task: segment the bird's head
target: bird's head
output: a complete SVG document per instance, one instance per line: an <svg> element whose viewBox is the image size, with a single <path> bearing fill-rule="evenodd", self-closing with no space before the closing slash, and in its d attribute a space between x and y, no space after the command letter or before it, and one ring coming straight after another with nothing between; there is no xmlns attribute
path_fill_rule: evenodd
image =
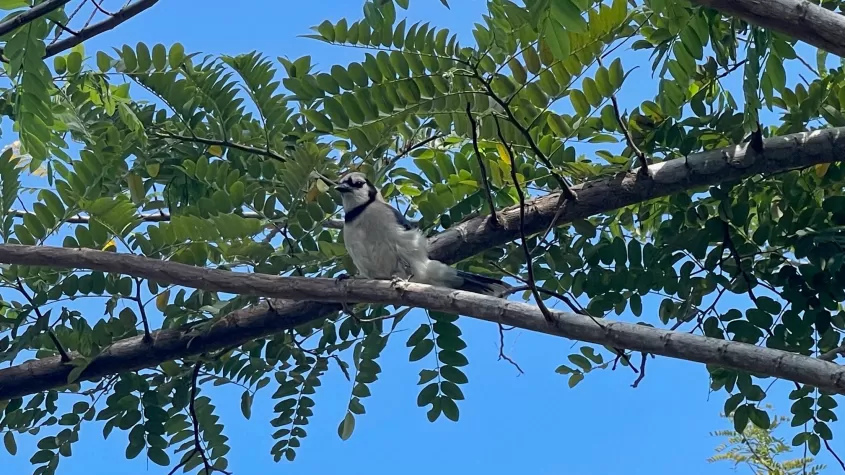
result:
<svg viewBox="0 0 845 475"><path fill-rule="evenodd" d="M343 176L336 184L335 189L341 193L344 211L349 211L359 206L371 201L376 200L384 201L379 192L365 174L358 172L352 172Z"/></svg>

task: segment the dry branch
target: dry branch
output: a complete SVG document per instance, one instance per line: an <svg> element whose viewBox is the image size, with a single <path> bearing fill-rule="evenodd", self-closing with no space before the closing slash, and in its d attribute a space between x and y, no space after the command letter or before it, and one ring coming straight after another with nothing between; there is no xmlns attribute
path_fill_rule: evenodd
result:
<svg viewBox="0 0 845 475"><path fill-rule="evenodd" d="M599 325L590 317L572 313L548 310L553 321L549 322L537 306L467 292L413 283L348 279L340 282L327 278L285 277L217 270L126 254L42 246L0 245L0 262L28 265L81 268L119 273L212 291L271 298L332 302L365 302L417 307L466 316L572 339L704 363L803 383L828 391L845 394L845 366L806 356L744 343L723 340L622 322L604 321ZM72 368L55 357L26 363L0 371L0 400L25 394L15 388L38 372L46 370L53 382L57 380L53 373L63 374ZM223 346L215 324L211 330L202 330L193 335L168 330L167 346L173 348L173 339L190 341L190 353ZM145 352L156 355L161 332L155 332L151 346L139 338L117 344L123 354ZM219 325L228 329L254 329L254 319L229 316ZM99 378L104 373L85 370L81 378ZM27 389L44 390L52 386L38 384ZM208 345L205 340L216 337L217 345ZM93 361L109 359L109 352ZM265 336L273 332L263 330Z"/></svg>
<svg viewBox="0 0 845 475"><path fill-rule="evenodd" d="M724 14L737 17L751 24L776 31L806 42L823 50L845 57L845 16L828 10L805 0L692 0L693 3L712 8Z"/></svg>
<svg viewBox="0 0 845 475"><path fill-rule="evenodd" d="M761 155L742 145L692 155L686 158L650 165L650 174L624 173L578 185L579 202L566 202L555 224L561 224L682 191L765 173L769 174L841 160L845 155L845 128L835 128L768 139L764 141L764 151ZM315 302L278 301L273 303L274 312L264 303L227 315L206 333L196 335L180 330L161 330L153 333L153 345L142 344L140 336L118 342L93 361L82 375L89 379L154 366L165 361L197 354L206 351L239 344L322 318L340 310L340 305ZM487 216L477 217L455 226L429 240L430 253L433 258L453 263L486 249L514 240L519 234L519 207L511 207L498 212L502 227L486 226ZM70 371L57 357L31 361L0 371L0 400L63 386ZM552 194L525 203L525 229L528 234L543 231L557 215L558 194ZM604 331L588 317L574 316L590 323L591 331ZM657 354L665 353L650 348L643 350ZM636 331L662 331L640 327ZM775 351L757 348L748 351ZM613 341L612 346L628 346ZM791 354L788 358L805 358ZM498 312L494 321L499 323Z"/></svg>

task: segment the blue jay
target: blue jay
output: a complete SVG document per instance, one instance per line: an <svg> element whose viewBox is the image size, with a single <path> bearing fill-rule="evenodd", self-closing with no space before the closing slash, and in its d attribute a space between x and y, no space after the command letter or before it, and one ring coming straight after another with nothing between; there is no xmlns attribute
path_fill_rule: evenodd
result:
<svg viewBox="0 0 845 475"><path fill-rule="evenodd" d="M342 177L335 187L341 194L344 211L344 233L345 245L360 275L365 278L383 280L401 279L489 295L501 295L511 286L499 280L458 270L438 261L429 259L426 237L407 221L401 213L386 202L380 193L363 173L353 172Z"/></svg>

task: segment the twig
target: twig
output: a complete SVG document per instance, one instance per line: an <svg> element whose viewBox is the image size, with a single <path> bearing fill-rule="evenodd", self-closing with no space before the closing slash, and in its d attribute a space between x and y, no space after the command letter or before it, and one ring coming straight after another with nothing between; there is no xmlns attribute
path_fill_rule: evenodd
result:
<svg viewBox="0 0 845 475"><path fill-rule="evenodd" d="M518 364L504 353L504 346L505 342L504 335L504 326L500 323L498 323L500 341L499 350L499 360L503 359L508 362L516 368L520 374L524 374L524 372Z"/></svg>
<svg viewBox="0 0 845 475"><path fill-rule="evenodd" d="M822 354L817 358L819 359L832 362L836 359L838 355L845 355L845 344Z"/></svg>
<svg viewBox="0 0 845 475"><path fill-rule="evenodd" d="M151 334L147 316L145 310L145 306L142 300L142 296L141 287L142 279L138 278L135 279L136 285L136 295L134 298L138 305L140 314L142 319L144 330L144 334L143 341L147 343L152 342Z"/></svg>
<svg viewBox="0 0 845 475"><path fill-rule="evenodd" d="M443 138L443 134L436 134L415 144L411 144L407 146L399 153L395 156L390 159L391 162L394 163L407 155L413 151L418 149L438 139Z"/></svg>
<svg viewBox="0 0 845 475"><path fill-rule="evenodd" d="M481 172L482 180L482 184L485 191L490 211L491 221L495 228L500 225L493 197L490 188L486 168L484 164L478 144L477 123L472 114L471 109L471 103L467 102L466 109L467 116L471 124L472 140L476 158Z"/></svg>
<svg viewBox="0 0 845 475"><path fill-rule="evenodd" d="M198 143L204 145L226 147L258 155L269 157L281 162L285 162L288 160L283 156L270 150L264 149L242 144L231 142L227 140L222 140L199 137L194 135L190 136L186 136L167 132L148 131L147 133L156 137L163 138L168 138L188 142Z"/></svg>
<svg viewBox="0 0 845 475"><path fill-rule="evenodd" d="M140 213L134 217L144 222L167 222L171 220L172 216L168 213L160 211L146 213ZM67 224L86 224L90 222L90 216L77 214L64 219L63 222ZM343 225L343 220L330 219L323 222L321 227L332 229L342 229ZM234 213L245 218L250 218L261 219L264 217L260 213L246 211ZM10 210L10 214L16 217L22 218L27 215L34 215L33 212L22 210Z"/></svg>
<svg viewBox="0 0 845 475"><path fill-rule="evenodd" d="M123 8L107 19L83 29L79 31L77 36L72 36L48 46L46 49L45 59L51 57L64 51L70 49L86 40L110 30L155 5L160 0L139 0Z"/></svg>
<svg viewBox="0 0 845 475"><path fill-rule="evenodd" d="M828 451L837 461L841 466L844 471L845 469L845 462L840 457L832 448L827 440L822 439L825 446ZM820 422L814 414L813 414L812 418L815 423L819 423ZM801 386L798 382L794 382L796 389L800 390Z"/></svg>
<svg viewBox="0 0 845 475"><path fill-rule="evenodd" d="M723 229L723 243L728 249L748 287L748 294L754 304L758 306L757 298L752 289L752 281L750 277L746 272L742 266L742 263L740 255L730 235L730 226L726 221L722 221Z"/></svg>
<svg viewBox="0 0 845 475"><path fill-rule="evenodd" d="M71 0L48 0L10 19L0 23L0 36L4 35L14 30L19 27L38 19L67 4Z"/></svg>
<svg viewBox="0 0 845 475"><path fill-rule="evenodd" d="M502 133L498 118L494 116L498 135L507 153L511 166L511 174L519 199L519 204L520 224L519 229L521 246L525 255L527 267L528 284L531 288L532 293L539 308L545 319L550 323L557 327L557 320L553 317L543 301L542 297L537 289L533 267L533 259L527 243L525 228L525 196L518 179L516 168L515 158L509 145L506 141Z"/></svg>
<svg viewBox="0 0 845 475"><path fill-rule="evenodd" d="M539 148L527 129L520 123L511 110L508 103L496 95L489 83L483 79L478 71L474 69L474 75L483 85L487 91L487 95L503 108L509 120L520 132L524 137L532 150L548 169L550 173L560 185L562 192L562 197L573 201L577 201L577 197L565 179L554 171L554 166ZM507 145L499 130L500 138L505 146ZM498 120L497 122L497 128L499 128ZM493 118L497 119L495 114Z"/></svg>
<svg viewBox="0 0 845 475"><path fill-rule="evenodd" d="M632 388L637 388L640 383L644 378L646 374L646 364L649 354L645 352L641 352L641 357L642 357L640 366L639 375L632 384Z"/></svg>
<svg viewBox="0 0 845 475"><path fill-rule="evenodd" d="M193 451L199 453L202 459L206 474L210 474L217 469L212 467L209 462L204 450L201 444L199 432L199 421L196 413L195 406L197 387L197 379L202 366L202 362L197 362L194 366L191 382L191 396L189 406L189 412L192 420L194 441L194 447ZM221 470L218 470L224 473L228 473Z"/></svg>
<svg viewBox="0 0 845 475"><path fill-rule="evenodd" d="M640 168L639 172L647 176L649 175L649 161L643 152L637 146L627 126L622 118L617 98L615 93L611 93L610 97L612 104L612 106L616 120L626 140L627 144L635 155L640 163ZM601 65L601 59L598 59L599 65Z"/></svg>
<svg viewBox="0 0 845 475"><path fill-rule="evenodd" d="M46 332L56 348L60 355L61 361L66 363L72 360L53 331L52 331L47 324ZM44 317L39 308L26 290L19 278L17 280L17 289L25 298L29 303L36 315L39 321L44 321Z"/></svg>

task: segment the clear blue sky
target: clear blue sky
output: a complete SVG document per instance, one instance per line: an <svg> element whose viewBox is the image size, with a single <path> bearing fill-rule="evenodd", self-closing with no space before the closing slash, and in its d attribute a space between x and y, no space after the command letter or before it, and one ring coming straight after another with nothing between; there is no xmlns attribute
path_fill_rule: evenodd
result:
<svg viewBox="0 0 845 475"><path fill-rule="evenodd" d="M408 362L407 333L395 335L379 360L384 372L372 387L373 396L364 401L368 414L358 417L354 436L344 443L335 431L346 410L351 387L333 365L315 397L315 413L295 462L274 463L269 451L272 444L272 386L264 389L255 404L251 420L244 420L239 408L239 391L208 387L202 392L212 396L230 439L229 468L236 474L283 473L424 474L602 473L651 474L716 474L731 471L730 463L709 464L706 460L721 441L708 433L729 427L719 415L725 399L724 393L709 394L707 372L702 365L662 358L649 361L645 380L635 389L629 387L636 376L627 368L592 373L573 390L567 387L567 378L553 372L580 343L522 331L508 332L506 350L527 372L521 376L505 361L498 361L498 334L495 326L463 317L460 321L467 343L469 384L463 388L467 400L460 402L461 420L455 424L443 418L432 425L416 403L418 371L426 365ZM240 10L221 0L166 0L121 27L86 43L87 53L142 41L148 44L181 42L188 52L237 54L257 50L272 58L282 55L293 59L309 53L319 69L355 60L364 53L296 37L324 19L360 18L361 0L267 1L245 2ZM126 433L115 430L107 441L102 440L101 423L85 424L72 458L61 461L59 474L130 473L165 473L169 471L140 459L125 461ZM483 0L453 0L451 12L434 0L413 0L408 15L457 32L466 44L473 42L470 30L486 6ZM621 49L626 69L640 65L623 89L622 104L627 109L656 93L646 56ZM7 473L31 473L29 461L38 437L18 437L19 453L14 459L0 449L0 462ZM781 414L789 414L788 383L776 383L771 399ZM648 300L643 314L653 323L657 308L655 300ZM415 329L421 316L406 318L400 327ZM746 306L742 295L723 303ZM105 7L115 10L122 2L106 0ZM845 428L841 422L833 427L840 439ZM832 459L822 452L818 460L831 465ZM787 427L780 433L790 441L793 432ZM90 306L93 315L100 315L103 308ZM13 140L6 133L1 143Z"/></svg>

